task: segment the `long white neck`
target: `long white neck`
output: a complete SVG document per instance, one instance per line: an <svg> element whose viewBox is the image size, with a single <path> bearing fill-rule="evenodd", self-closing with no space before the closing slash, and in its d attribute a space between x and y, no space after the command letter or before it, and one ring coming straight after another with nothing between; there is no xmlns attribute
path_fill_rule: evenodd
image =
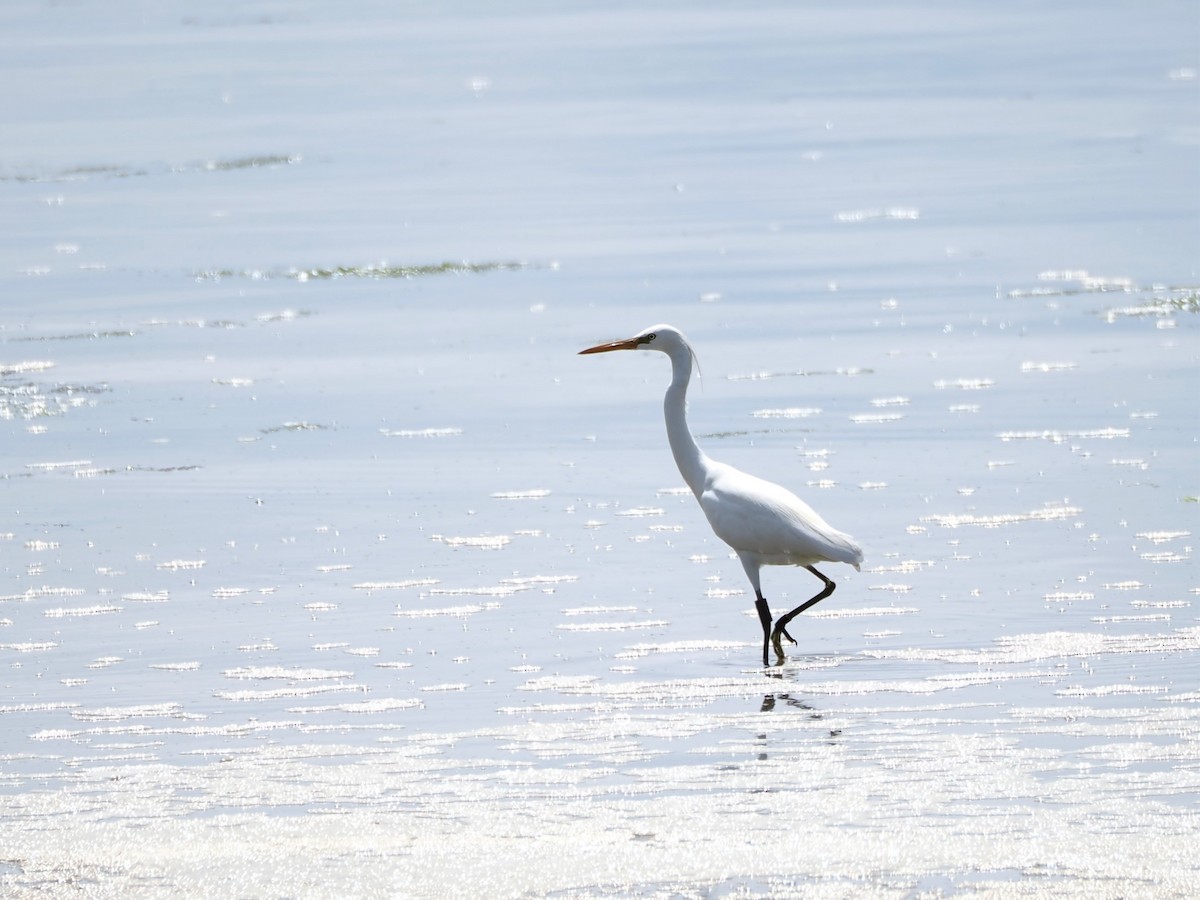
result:
<svg viewBox="0 0 1200 900"><path fill-rule="evenodd" d="M694 494L699 497L704 488L707 458L697 445L689 430L686 418L686 394L691 375L692 357L687 346L676 346L668 353L672 363L672 380L664 398L664 411L668 440L677 465L685 481Z"/></svg>

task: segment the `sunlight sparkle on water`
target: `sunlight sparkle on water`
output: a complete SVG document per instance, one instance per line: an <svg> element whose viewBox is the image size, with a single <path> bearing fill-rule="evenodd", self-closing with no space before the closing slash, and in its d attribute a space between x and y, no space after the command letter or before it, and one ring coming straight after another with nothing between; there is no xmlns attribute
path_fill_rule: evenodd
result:
<svg viewBox="0 0 1200 900"><path fill-rule="evenodd" d="M1195 459L1196 285L1194 144L1195 52L1185 6L1028 4L1003 10L968 2L935 22L909 8L710 7L622 3L547 11L520 1L472 17L450 5L216 9L171 1L157 6L18 4L5 20L9 42L38 52L4 54L6 143L0 153L0 283L9 302L0 331L0 664L6 692L0 707L0 895L18 897L298 896L509 897L1196 896L1200 713ZM583 366L577 350L657 321L680 326L703 358L689 413L704 452L792 489L865 546L864 569L817 564L838 589L792 622L784 660L764 668L753 589L680 480L662 430L663 360L626 352ZM775 617L806 602L821 586L804 568L768 567L761 587Z"/></svg>

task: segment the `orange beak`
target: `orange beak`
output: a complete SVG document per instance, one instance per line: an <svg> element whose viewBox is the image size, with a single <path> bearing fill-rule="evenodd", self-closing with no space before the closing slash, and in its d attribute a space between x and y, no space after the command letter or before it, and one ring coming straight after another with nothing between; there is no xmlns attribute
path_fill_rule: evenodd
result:
<svg viewBox="0 0 1200 900"><path fill-rule="evenodd" d="M579 351L579 355L607 352L619 350L633 350L638 348L642 344L636 339L630 339L620 340L606 343L595 346Z"/></svg>

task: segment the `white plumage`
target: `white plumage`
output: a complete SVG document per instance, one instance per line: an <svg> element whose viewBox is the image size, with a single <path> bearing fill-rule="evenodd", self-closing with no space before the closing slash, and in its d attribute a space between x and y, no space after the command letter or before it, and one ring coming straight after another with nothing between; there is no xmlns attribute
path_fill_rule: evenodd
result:
<svg viewBox="0 0 1200 900"><path fill-rule="evenodd" d="M793 617L831 594L837 585L813 567L819 562L843 562L859 568L864 554L852 537L832 527L804 501L785 488L709 458L695 442L686 423L686 394L695 354L681 332L669 325L656 325L628 339L602 344L579 352L587 354L630 349L649 349L664 352L672 361L672 380L663 402L669 443L683 478L696 497L715 534L736 552L756 594L756 605L763 628L763 663L768 665L768 650L772 643L779 659L783 659L781 636L796 644L785 628ZM821 592L774 622L761 590L760 569L764 565L802 565L824 582Z"/></svg>

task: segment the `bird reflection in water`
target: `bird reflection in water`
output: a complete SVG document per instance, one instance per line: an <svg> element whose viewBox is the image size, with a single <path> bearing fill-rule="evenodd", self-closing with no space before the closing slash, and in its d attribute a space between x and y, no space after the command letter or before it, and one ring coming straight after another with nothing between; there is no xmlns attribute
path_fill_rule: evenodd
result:
<svg viewBox="0 0 1200 900"><path fill-rule="evenodd" d="M764 696L760 710L762 712L770 712L775 710L777 702L782 702L788 706L793 708L805 710L814 710L815 708L805 701L793 697L788 693L771 693ZM815 713L811 718L821 718L820 713Z"/></svg>
<svg viewBox="0 0 1200 900"><path fill-rule="evenodd" d="M777 707L806 711L811 714L807 717L812 720L820 720L824 718L824 714L820 712L806 700L795 697L789 692L777 692L764 694L759 711L763 713L776 711ZM761 748L757 758L761 761L769 759L766 747L769 737L765 731L756 735ZM828 743L834 743L841 733L841 729L829 729L828 734Z"/></svg>

